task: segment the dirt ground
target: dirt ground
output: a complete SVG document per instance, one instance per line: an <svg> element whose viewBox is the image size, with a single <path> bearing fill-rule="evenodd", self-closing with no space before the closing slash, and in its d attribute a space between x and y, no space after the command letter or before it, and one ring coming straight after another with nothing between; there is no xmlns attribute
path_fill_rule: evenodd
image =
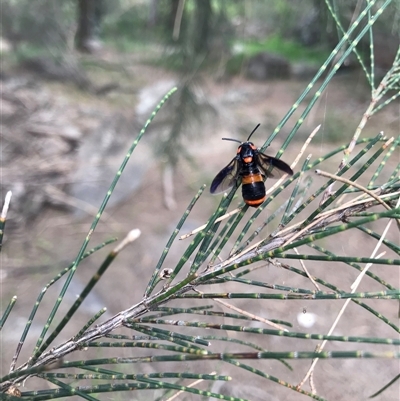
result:
<svg viewBox="0 0 400 401"><path fill-rule="evenodd" d="M130 229L140 228L142 236L118 256L57 343L77 332L94 313L106 305L105 319L141 300L144 289L168 239L189 202L203 183L209 185L213 177L234 156L236 144L220 141L221 137L245 138L245 129L249 133L258 122L263 124L253 138L256 144L262 143L301 93L308 82L293 81L253 82L239 76L222 83L207 77L200 88L218 112L218 118L208 122L186 145L193 159L192 163L181 160L173 174L175 209L169 210L165 207L163 185L163 163L150 152L152 141L145 142L134 152L145 155L143 178L135 190L107 209L90 243L93 246L111 237L123 238ZM6 236L2 257L3 276L0 287L3 310L11 296L18 295L18 302L1 334L2 374L6 373L15 348L33 303L46 283L74 259L89 229L93 216L74 213L74 209L46 208L32 222L13 224ZM368 104L369 92L360 73L340 75L332 82L298 132L298 140L290 145L283 158L290 163L307 135L318 125L322 124L321 130L307 150L313 160L349 141ZM387 359L329 359L319 361L313 380L318 395L333 401L366 399L399 373L399 361ZM292 322L294 331L327 333L344 301L327 301L229 300L231 304L267 319L279 319ZM227 364L209 362L200 371L231 375L233 380L220 386L216 384L212 390L251 400L304 400L309 399L276 383ZM363 309L351 303L334 334L338 335L398 338L398 334ZM81 94L62 84L42 83L55 96L63 96L70 104L76 102L108 112L117 109L126 115L131 115L139 103L138 95L112 95L104 100ZM313 351L318 342L232 333L210 330L209 334L226 335L255 342L267 350L282 351ZM312 274L327 280L342 289L348 289L359 272L345 265L310 262L306 264ZM341 255L369 256L376 242L355 230L350 236L341 235L332 243L321 244ZM293 372L277 361L267 360L248 364L292 384L299 383L311 365L309 360L289 361ZM178 78L156 67L136 64L127 59L124 66L133 78L131 86L139 92L142 88ZM65 311L112 248L108 247L89 258L80 265L61 310ZM310 282L275 266L265 265L251 275L252 279L265 281L272 284L312 289ZM400 127L398 102L372 118L362 136L373 136L384 129L386 136L398 136ZM49 290L32 326L30 335L19 359L20 364L25 361L61 288L58 283ZM204 223L219 202L220 196L213 197L206 190L182 229L182 234ZM331 342L326 350L342 350L399 351L396 347L378 345ZM366 302L398 325L398 301L370 300ZM371 270L398 287L400 279L398 267L386 266L372 266ZM177 241L170 251L165 267L173 267L188 245L187 241ZM268 153L276 152L300 114L301 106L273 143ZM214 341L210 349L221 352L221 345L232 352L249 351L247 347ZM394 401L399 399L399 385L394 385L376 400ZM245 291L250 289L231 285L218 285L209 290L214 292ZM311 328L304 328L298 320L304 311L316 322ZM367 278L360 289L367 291L384 289ZM334 172L341 158L340 154L322 168ZM390 172L400 160L398 150L387 167ZM398 231L392 230L387 237L398 244L400 240ZM156 394L137 394L137 400L155 399ZM199 372L199 367L189 363L185 365L186 371ZM200 329L188 328L186 333L195 335L202 333ZM225 324L249 324L226 318ZM158 368L147 365L144 369L150 373ZM279 200L265 212L270 213L279 204ZM261 323L251 322L253 327L266 327ZM181 400L195 399L188 395L181 395ZM203 320L205 317L188 316L192 320ZM122 394L120 399L131 399L132 395ZM268 235L273 228L267 227L262 234ZM208 384L203 382L198 388L209 389ZM216 304L215 310L229 311ZM314 188L321 181L314 177ZM204 300L195 305L212 304ZM124 153L131 144L127 141ZM102 200L97 198L96 208ZM174 371L172 363L168 370ZM388 252L385 257L394 257Z"/></svg>

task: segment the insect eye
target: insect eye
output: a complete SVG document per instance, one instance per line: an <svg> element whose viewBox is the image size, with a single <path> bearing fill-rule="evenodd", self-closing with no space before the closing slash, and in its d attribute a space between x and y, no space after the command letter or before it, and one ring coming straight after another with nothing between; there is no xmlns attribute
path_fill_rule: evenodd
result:
<svg viewBox="0 0 400 401"><path fill-rule="evenodd" d="M250 146L252 150L257 150L257 147L253 144L250 145Z"/></svg>
<svg viewBox="0 0 400 401"><path fill-rule="evenodd" d="M242 147L240 145L237 150L237 154L239 154L241 151Z"/></svg>

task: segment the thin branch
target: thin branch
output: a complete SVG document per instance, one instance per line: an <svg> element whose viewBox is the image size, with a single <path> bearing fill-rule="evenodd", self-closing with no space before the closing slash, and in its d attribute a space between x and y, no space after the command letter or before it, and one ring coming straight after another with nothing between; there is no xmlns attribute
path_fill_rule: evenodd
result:
<svg viewBox="0 0 400 401"><path fill-rule="evenodd" d="M6 220L6 218L8 211L12 195L12 192L10 191L8 191L5 197L5 199L4 203L0 217L1 220L4 221Z"/></svg>
<svg viewBox="0 0 400 401"><path fill-rule="evenodd" d="M253 320L259 321L266 324L279 330L282 330L288 332L289 330L280 325L275 323L256 315L239 308L229 304L226 302L219 299L214 299L212 300L226 307L252 319Z"/></svg>
<svg viewBox="0 0 400 401"><path fill-rule="evenodd" d="M179 390L177 393L165 400L166 401L172 401L178 397L180 395L184 393L184 391L183 390ZM198 385L199 384L205 380L203 379L199 379L188 385L187 387L191 388ZM216 371L214 371L208 374L212 375L215 375L216 373Z"/></svg>
<svg viewBox="0 0 400 401"><path fill-rule="evenodd" d="M374 193L363 186L355 182L349 180L343 177L320 170L316 170L315 172L318 176L319 175L345 183L350 186L352 186L361 190L366 193L373 198L388 210L392 210L389 205L382 200L381 198L374 194Z"/></svg>
<svg viewBox="0 0 400 401"><path fill-rule="evenodd" d="M328 336L332 334L349 303L352 299L347 299L338 314L328 333ZM365 275L372 263L368 263L351 286L351 293L354 293L357 289L362 279ZM379 249L390 227L392 220L390 220L387 225L381 237L371 255L371 258L375 258L375 256ZM317 357L313 362L309 370L301 382L298 386L300 388L312 373L319 359ZM325 339L319 348L318 352L322 351L327 342ZM386 252L383 252L376 257L377 259L383 256ZM400 197L396 206L397 209L400 205Z"/></svg>
<svg viewBox="0 0 400 401"><path fill-rule="evenodd" d="M319 292L320 290L320 288L314 279L308 271L303 260L299 260L300 264L301 264L304 271L310 280L317 289ZM297 248L294 248L295 253L299 255Z"/></svg>

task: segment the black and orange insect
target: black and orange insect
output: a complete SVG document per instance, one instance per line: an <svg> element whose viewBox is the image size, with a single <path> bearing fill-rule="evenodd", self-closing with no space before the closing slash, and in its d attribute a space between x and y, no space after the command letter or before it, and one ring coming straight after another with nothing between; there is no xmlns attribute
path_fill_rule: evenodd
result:
<svg viewBox="0 0 400 401"><path fill-rule="evenodd" d="M210 189L211 194L215 194L223 192L235 185L238 186L242 183L242 195L245 203L250 206L257 207L263 203L266 198L266 193L264 181L266 177L271 178L278 178L285 174L293 175L293 172L289 165L279 159L266 155L259 151L253 143L248 141L260 125L259 123L250 134L246 142L242 142L238 140L230 138L223 138L221 139L233 141L241 143L237 150L237 154L230 163L217 174L212 183Z"/></svg>

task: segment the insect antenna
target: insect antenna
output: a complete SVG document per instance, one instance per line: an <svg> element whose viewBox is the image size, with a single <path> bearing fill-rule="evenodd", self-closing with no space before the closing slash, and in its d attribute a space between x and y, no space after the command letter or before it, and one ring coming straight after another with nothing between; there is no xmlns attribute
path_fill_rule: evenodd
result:
<svg viewBox="0 0 400 401"><path fill-rule="evenodd" d="M260 126L260 122L253 130L250 134L247 140L248 142L249 140L254 133L258 128Z"/></svg>
<svg viewBox="0 0 400 401"><path fill-rule="evenodd" d="M250 134L247 140L248 142L249 140L256 130L257 130L260 125L260 122L253 130ZM242 143L242 141L236 139L230 138L222 138L222 140L234 141L235 142Z"/></svg>
<svg viewBox="0 0 400 401"><path fill-rule="evenodd" d="M241 144L243 142L241 141L236 139L230 138L222 138L222 140L232 141L237 142Z"/></svg>

